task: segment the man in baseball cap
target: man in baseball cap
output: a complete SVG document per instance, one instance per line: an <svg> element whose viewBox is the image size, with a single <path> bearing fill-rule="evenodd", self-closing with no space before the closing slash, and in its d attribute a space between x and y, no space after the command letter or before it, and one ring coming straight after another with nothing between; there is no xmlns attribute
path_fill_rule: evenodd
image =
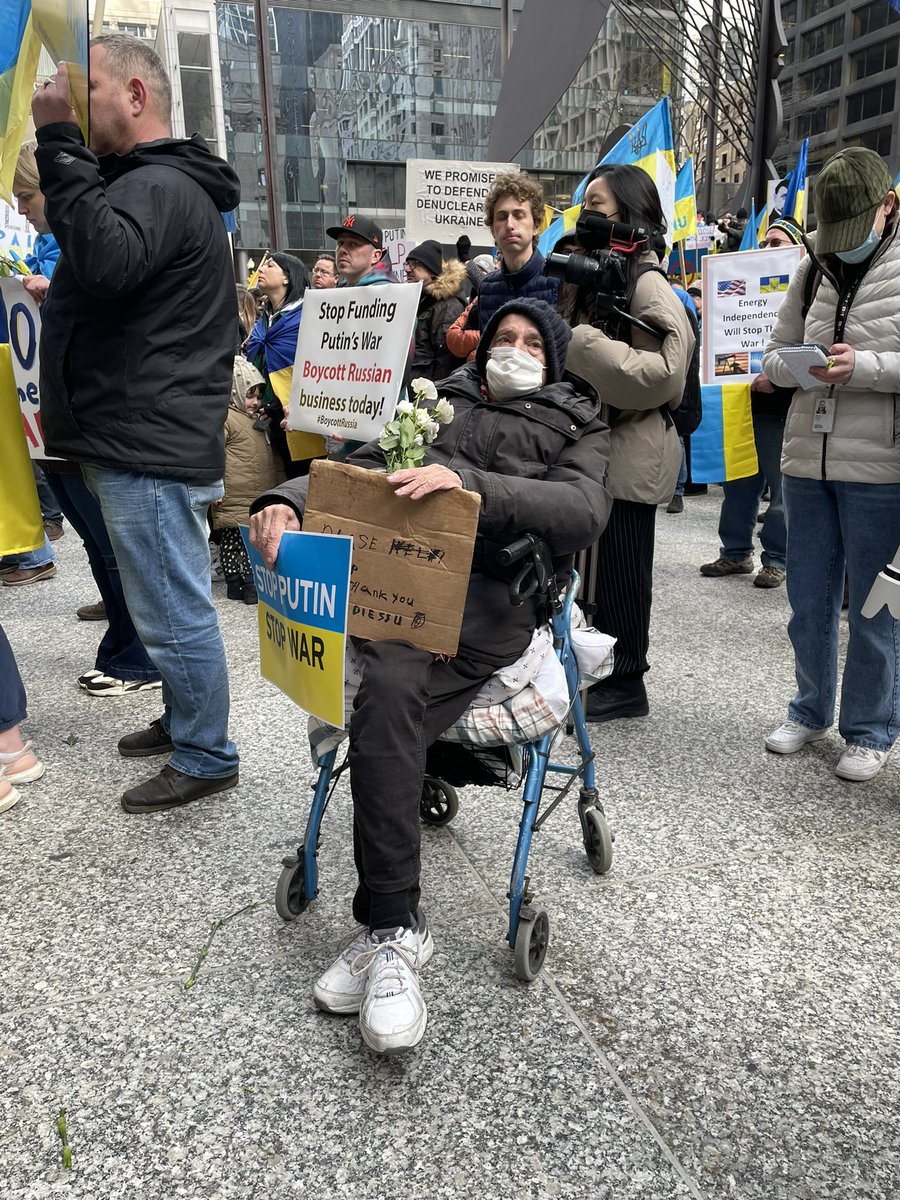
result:
<svg viewBox="0 0 900 1200"><path fill-rule="evenodd" d="M340 226L331 227L326 230L328 236L335 239L337 243L335 256L338 273L341 279L339 286L361 286L369 284L391 282L390 273L376 270L382 259L384 250L384 238L382 229L369 217L353 214L346 217Z"/></svg>
<svg viewBox="0 0 900 1200"><path fill-rule="evenodd" d="M817 220L816 255L835 254L847 263L864 262L877 248L895 203L892 179L885 163L874 151L861 147L848 147L833 155L825 164L816 181L814 191Z"/></svg>

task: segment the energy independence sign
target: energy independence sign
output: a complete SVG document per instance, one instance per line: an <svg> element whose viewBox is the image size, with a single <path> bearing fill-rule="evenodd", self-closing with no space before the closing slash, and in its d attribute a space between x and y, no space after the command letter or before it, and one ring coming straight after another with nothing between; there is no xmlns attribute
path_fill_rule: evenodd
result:
<svg viewBox="0 0 900 1200"><path fill-rule="evenodd" d="M246 527L240 528L249 555L259 599L258 613L261 674L284 692L302 709L340 729L344 724L344 677L347 607L353 538L346 536L286 531L281 540L274 571L266 568L259 552L250 543Z"/></svg>

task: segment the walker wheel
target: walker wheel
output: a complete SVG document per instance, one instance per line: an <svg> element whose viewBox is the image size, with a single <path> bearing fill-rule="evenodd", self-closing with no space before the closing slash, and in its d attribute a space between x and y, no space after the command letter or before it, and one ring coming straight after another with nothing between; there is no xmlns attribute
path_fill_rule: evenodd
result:
<svg viewBox="0 0 900 1200"><path fill-rule="evenodd" d="M459 805L457 791L449 784L438 778L426 776L420 801L420 818L426 825L443 826L447 824L457 815Z"/></svg>
<svg viewBox="0 0 900 1200"><path fill-rule="evenodd" d="M283 867L277 882L275 896L275 907L278 915L286 924L294 921L308 906L310 902L306 892L305 867L302 848L298 854L287 857L283 860Z"/></svg>
<svg viewBox="0 0 900 1200"><path fill-rule="evenodd" d="M549 916L544 908L526 909L529 915L520 917L516 935L514 952L516 977L522 981L530 982L537 978L542 968L549 944L550 936Z"/></svg>
<svg viewBox="0 0 900 1200"><path fill-rule="evenodd" d="M583 834L585 849L591 866L595 873L602 875L608 873L612 866L613 856L613 838L606 816L596 807L586 808L583 814Z"/></svg>

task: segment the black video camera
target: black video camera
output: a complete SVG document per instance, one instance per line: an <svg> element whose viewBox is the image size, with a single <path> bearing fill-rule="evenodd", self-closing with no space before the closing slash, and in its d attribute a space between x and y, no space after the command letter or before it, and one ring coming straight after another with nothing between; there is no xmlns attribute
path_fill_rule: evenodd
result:
<svg viewBox="0 0 900 1200"><path fill-rule="evenodd" d="M631 256L646 250L650 244L650 233L642 227L636 228L589 211L582 211L576 224L574 234L586 254L572 253L567 255L554 253L548 254L543 270L545 274L590 290L595 296L594 324L617 339L622 320L662 339L662 332L630 315L618 307L628 301L628 263Z"/></svg>

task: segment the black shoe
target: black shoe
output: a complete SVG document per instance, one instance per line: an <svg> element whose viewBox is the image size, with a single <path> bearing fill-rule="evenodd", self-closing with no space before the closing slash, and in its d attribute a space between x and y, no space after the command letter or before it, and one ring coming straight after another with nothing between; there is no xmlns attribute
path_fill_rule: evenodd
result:
<svg viewBox="0 0 900 1200"><path fill-rule="evenodd" d="M708 493L708 484L686 483L684 487L684 495L688 496L699 495L704 495Z"/></svg>
<svg viewBox="0 0 900 1200"><path fill-rule="evenodd" d="M610 679L599 684L589 692L585 709L585 720L590 723L600 723L624 717L641 717L649 714L649 706L642 676L628 679Z"/></svg>
<svg viewBox="0 0 900 1200"><path fill-rule="evenodd" d="M244 599L243 592L243 583L240 576L226 576L226 597L230 600L240 601Z"/></svg>
<svg viewBox="0 0 900 1200"><path fill-rule="evenodd" d="M149 813L163 811L185 805L191 802L235 787L239 781L239 771L222 778L198 778L179 772L167 764L157 776L125 792L121 799L122 808L128 813Z"/></svg>
<svg viewBox="0 0 900 1200"><path fill-rule="evenodd" d="M242 595L243 603L247 605L254 605L258 604L258 595L254 584L250 581L244 581L242 589Z"/></svg>
<svg viewBox="0 0 900 1200"><path fill-rule="evenodd" d="M119 754L126 757L142 757L170 753L174 748L170 735L163 731L160 718L152 722L148 728L125 736L118 743Z"/></svg>
<svg viewBox="0 0 900 1200"><path fill-rule="evenodd" d="M682 513L684 510L684 504L683 497L675 493L666 508L666 512L672 514Z"/></svg>

